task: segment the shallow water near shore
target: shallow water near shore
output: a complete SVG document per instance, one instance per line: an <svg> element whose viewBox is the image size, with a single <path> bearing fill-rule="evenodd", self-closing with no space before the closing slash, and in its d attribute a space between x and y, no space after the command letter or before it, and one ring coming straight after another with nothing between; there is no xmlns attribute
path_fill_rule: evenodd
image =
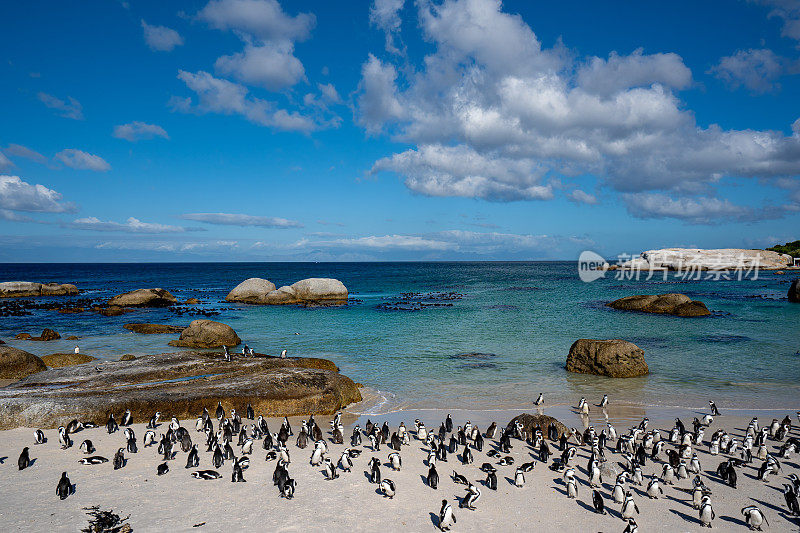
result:
<svg viewBox="0 0 800 533"><path fill-rule="evenodd" d="M182 300L198 297L200 309L220 313L209 318L227 323L256 351L276 355L286 348L291 355L329 358L347 375L380 393L375 413L436 408L480 410L532 408L531 401L542 391L549 406L569 408L583 395L595 404L605 392L616 402L641 409L703 409L711 397L727 408L796 410L800 405L800 306L785 300L791 276L762 271L756 280L702 281L673 279L619 280L609 277L588 284L579 281L576 264L570 262L492 263L380 263L72 264L0 265L0 280L60 281L74 283L84 292L76 298L107 299L116 294L141 287L164 287ZM84 354L115 361L123 354L151 354L176 350L166 344L177 335L140 335L121 328L124 323L141 322L187 325L195 317L152 308L115 317L103 317L92 313L60 314L51 310L34 310L31 316L0 318L0 337L10 345L41 355L71 351L76 343ZM328 308L270 307L227 304L223 299L230 289L248 277L265 277L279 286L313 276L340 278L357 301L347 306ZM571 343L578 338L623 338L643 347L652 374L644 378L612 379L567 373L563 367ZM704 302L713 313L709 318L683 318L616 311L603 304L626 295L680 292ZM81 340L39 342L12 340L18 332L39 333L46 326ZM464 357L464 353L481 353L480 357ZM52 300L65 303L71 296Z"/></svg>

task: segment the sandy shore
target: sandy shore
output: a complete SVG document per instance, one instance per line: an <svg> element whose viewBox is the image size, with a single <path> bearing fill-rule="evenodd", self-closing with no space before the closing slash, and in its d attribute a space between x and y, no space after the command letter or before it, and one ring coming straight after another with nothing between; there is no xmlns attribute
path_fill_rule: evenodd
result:
<svg viewBox="0 0 800 533"><path fill-rule="evenodd" d="M179 451L165 476L156 476L156 466L162 462L155 447L143 448L144 424L134 424L140 452L127 455L127 466L114 472L112 462L94 466L80 466L80 442L89 437L100 454L110 459L125 442L121 432L108 435L103 427L76 432L74 447L62 451L55 430L46 430L47 443L34 446L32 429L0 431L0 495L0 531L77 531L89 523L83 507L96 506L127 516L134 531L230 531L253 530L296 531L373 531L377 530L434 531L442 498L452 501L458 521L453 531L491 531L530 530L565 531L621 531L626 527L619 514L620 506L611 500L614 477L605 478L601 491L606 500L607 516L594 513L586 469L590 450L582 446L574 463L580 484L577 500L568 499L560 475L538 462L521 489L512 485L516 465L532 460L531 449L523 441L512 439L515 466L497 466L498 490L493 492L482 484L486 476L478 469L483 462L498 463L485 454L497 444L495 440L481 452L474 451L476 463L464 466L454 454L436 465L442 480L437 491L425 485L427 446L412 437L411 445L402 448L403 469L396 473L387 465L388 446L374 453L366 439L352 472L327 482L322 468L309 466L312 447L300 451L290 437L291 475L298 483L294 500L281 499L272 482L275 461L265 462L260 442L254 448L250 468L243 472L247 483L231 483L231 461L219 468L222 479L207 481L192 478L185 466L186 454ZM800 522L787 514L781 487L790 473L800 473L798 455L782 461L782 472L763 481L755 479L760 460L739 469L738 489L729 488L713 473L725 456L710 457L707 444L696 448L703 470L703 481L713 492L716 530L745 531L741 508L755 504L765 512L773 531L798 531ZM702 529L687 494L675 488L691 488L691 478L664 487L665 496L651 501L641 487L631 486L641 514L636 517L641 531L698 531ZM369 418L390 423L393 432L401 420L411 429L416 417L435 430L447 414L441 411L405 411ZM383 461L382 475L395 481L398 494L391 500L383 497L367 479L367 462L374 456ZM503 427L517 412L452 412L457 427L469 419L484 429L491 419ZM720 427L741 439L751 417L741 412L718 417L706 432L706 438ZM474 511L457 508L465 489L450 479L453 469L475 483L483 493ZM76 487L76 493L62 502L54 493L61 472L65 470ZM634 417L627 409L611 407L606 413L622 434L632 425L623 422ZM568 426L583 429L582 419L571 411L545 412L558 415ZM349 413L344 417L346 442L356 422L363 428L367 417ZM23 471L17 471L17 456L26 445L35 464ZM620 472L624 459L607 448L608 467ZM666 416L658 420L651 417L650 428L671 429L675 420ZM588 422L600 429L605 426L605 414L595 407ZM205 441L192 420L183 422L196 444ZM661 474L662 464L649 461L643 469L645 476ZM200 469L212 468L211 455L201 446ZM345 445L329 444L329 456L336 462ZM330 440L328 418L318 418L326 439ZM684 411L680 416L689 429L695 411ZM761 412L758 417L762 425L772 421L773 413ZM279 421L270 419L270 429L277 432ZM300 418L292 418L293 429L297 430ZM777 442L770 442L771 451L777 452ZM788 413L797 425L794 411ZM167 431L163 423L158 432ZM800 436L796 428L791 436Z"/></svg>

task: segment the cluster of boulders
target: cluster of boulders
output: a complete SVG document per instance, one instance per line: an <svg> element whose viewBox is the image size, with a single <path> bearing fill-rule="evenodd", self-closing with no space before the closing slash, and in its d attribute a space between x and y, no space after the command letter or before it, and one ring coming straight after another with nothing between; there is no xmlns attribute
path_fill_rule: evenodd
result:
<svg viewBox="0 0 800 533"><path fill-rule="evenodd" d="M77 287L71 284L44 283L17 281L12 281L8 282L0 282L0 298L27 297L76 295L79 294Z"/></svg>
<svg viewBox="0 0 800 533"><path fill-rule="evenodd" d="M263 278L249 278L238 285L227 295L226 301L252 304L271 305L307 305L312 304L325 305L346 303L348 298L348 290L341 281L330 278L310 278L301 280L291 285L276 288L275 284Z"/></svg>
<svg viewBox="0 0 800 533"><path fill-rule="evenodd" d="M667 248L643 251L638 257L614 266L616 268L647 271L652 270L667 270L676 271L699 270L703 271L714 270L759 269L774 270L792 268L794 259L789 255L767 250L745 249L708 249L686 248Z"/></svg>
<svg viewBox="0 0 800 533"><path fill-rule="evenodd" d="M699 301L693 300L686 295L674 293L668 294L656 295L637 295L625 297L606 304L609 307L620 310L646 312L646 313L669 314L682 317L698 317L710 315L710 312L704 303Z"/></svg>
<svg viewBox="0 0 800 533"><path fill-rule="evenodd" d="M115 296L108 301L108 307L167 307L177 303L177 298L169 292L161 288L149 288L147 289L139 289Z"/></svg>
<svg viewBox="0 0 800 533"><path fill-rule="evenodd" d="M48 328L44 328L42 333L39 337L35 337L27 333L23 333L17 334L15 338L18 340L45 341L59 340L62 336L57 332Z"/></svg>

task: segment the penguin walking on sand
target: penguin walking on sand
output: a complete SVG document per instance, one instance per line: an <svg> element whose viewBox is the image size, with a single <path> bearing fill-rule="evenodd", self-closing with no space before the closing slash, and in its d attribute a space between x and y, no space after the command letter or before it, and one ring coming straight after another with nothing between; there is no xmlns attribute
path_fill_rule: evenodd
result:
<svg viewBox="0 0 800 533"><path fill-rule="evenodd" d="M784 488L784 495L787 506L791 515L796 516L800 516L800 507L798 503L798 498L791 485L785 483Z"/></svg>
<svg viewBox="0 0 800 533"><path fill-rule="evenodd" d="M746 523L751 530L756 530L761 531L764 523L769 524L763 512L757 506L747 506L742 509L741 512L745 517Z"/></svg>
<svg viewBox="0 0 800 533"><path fill-rule="evenodd" d="M66 472L63 472L59 481L56 488L56 493L61 500L65 499L70 495L74 493L74 487L71 483L68 477Z"/></svg>
<svg viewBox="0 0 800 533"><path fill-rule="evenodd" d="M578 488L577 483L574 477L569 477L566 481L567 494L568 498L573 499L577 498L578 492Z"/></svg>
<svg viewBox="0 0 800 533"><path fill-rule="evenodd" d="M132 415L130 410L126 410L121 419L121 425L124 426L130 426L132 423Z"/></svg>
<svg viewBox="0 0 800 533"><path fill-rule="evenodd" d="M604 409L607 407L609 402L607 394L604 394L598 406Z"/></svg>
<svg viewBox="0 0 800 533"><path fill-rule="evenodd" d="M231 482L246 482L243 476L242 467L238 459L234 459L232 475Z"/></svg>
<svg viewBox="0 0 800 533"><path fill-rule="evenodd" d="M711 411L711 415L714 416L720 416L720 413L715 403L711 400L708 401Z"/></svg>
<svg viewBox="0 0 800 533"><path fill-rule="evenodd" d="M160 476L164 475L169 472L169 467L167 463L165 462L166 463L162 463L157 466L157 475Z"/></svg>
<svg viewBox="0 0 800 533"><path fill-rule="evenodd" d="M639 510L638 507L634 501L632 495L632 493L629 489L626 493L624 502L623 503L621 511L621 515L624 520L632 519L634 517L634 513L639 514Z"/></svg>
<svg viewBox="0 0 800 533"><path fill-rule="evenodd" d="M439 514L439 529L442 531L446 531L456 523L456 518L453 511L452 506L446 499L443 499L441 508Z"/></svg>
<svg viewBox="0 0 800 533"><path fill-rule="evenodd" d="M280 355L281 360L282 359L286 359L287 355L287 350L285 349L283 349Z"/></svg>
<svg viewBox="0 0 800 533"><path fill-rule="evenodd" d="M375 456L369 461L370 471L370 482L378 485L381 481L380 462Z"/></svg>
<svg viewBox="0 0 800 533"><path fill-rule="evenodd" d="M544 404L544 400L543 393L540 393L538 397L533 403L537 406L541 406Z"/></svg>
<svg viewBox="0 0 800 533"><path fill-rule="evenodd" d="M701 524L705 527L711 528L713 519L715 518L715 514L712 506L710 500L710 496L704 496L701 501L699 513L699 517Z"/></svg>

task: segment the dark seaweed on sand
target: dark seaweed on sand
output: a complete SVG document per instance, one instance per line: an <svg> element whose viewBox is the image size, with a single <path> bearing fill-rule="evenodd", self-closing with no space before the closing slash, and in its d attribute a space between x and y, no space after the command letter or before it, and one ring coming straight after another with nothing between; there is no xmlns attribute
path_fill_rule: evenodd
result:
<svg viewBox="0 0 800 533"><path fill-rule="evenodd" d="M122 518L111 510L100 510L98 506L84 508L90 517L88 526L80 531L84 533L114 533L133 532L132 527L126 523L130 517Z"/></svg>

